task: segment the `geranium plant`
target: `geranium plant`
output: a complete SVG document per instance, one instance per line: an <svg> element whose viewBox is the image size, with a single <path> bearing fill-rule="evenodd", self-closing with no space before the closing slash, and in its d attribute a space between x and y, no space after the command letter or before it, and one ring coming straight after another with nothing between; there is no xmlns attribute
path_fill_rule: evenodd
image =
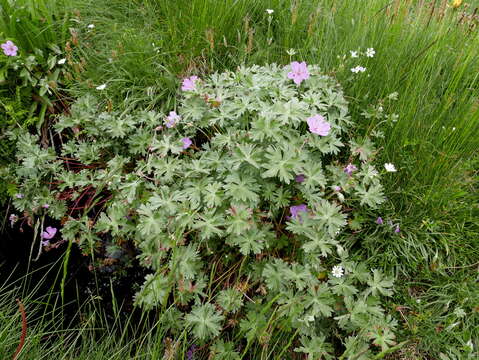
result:
<svg viewBox="0 0 479 360"><path fill-rule="evenodd" d="M60 117L55 126L57 149L39 147L37 136L16 132L11 135L18 143L18 164L14 181L23 197L13 199L16 208L35 220L47 215L64 223L57 238L78 244L86 254L98 253L102 240L121 246L127 241L135 245L141 265L150 270L135 298L136 304L146 310L160 309L172 334L187 330L201 344L208 342L212 359L234 358L247 353L253 343L265 346L272 344L276 333L290 334L293 352L307 354L308 359L369 359L374 352L386 350L394 344L395 321L384 314L380 297L392 295L393 282L379 271L371 269L351 258L341 241L348 221L358 211L374 209L384 201L383 188L374 164L375 145L367 138L350 138L355 125L339 85L316 66L294 63L285 67L277 65L242 67L235 72L216 73L207 78L189 77L181 85L177 107L164 112L98 113L96 100L91 97L82 98L71 108L71 115ZM235 338L236 346L225 340Z"/></svg>

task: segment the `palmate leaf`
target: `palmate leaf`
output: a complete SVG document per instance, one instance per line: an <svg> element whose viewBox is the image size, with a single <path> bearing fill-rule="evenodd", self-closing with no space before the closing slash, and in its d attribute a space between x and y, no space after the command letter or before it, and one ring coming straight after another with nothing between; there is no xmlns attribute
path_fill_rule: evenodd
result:
<svg viewBox="0 0 479 360"><path fill-rule="evenodd" d="M228 176L225 180L226 184L222 187L225 189L225 194L231 198L232 202L237 203L247 203L253 205L259 202L259 197L260 187L256 181L253 178L246 175L241 175L236 172Z"/></svg>
<svg viewBox="0 0 479 360"><path fill-rule="evenodd" d="M151 151L160 156L163 157L167 156L169 152L176 154L182 151L181 142L178 137L169 134L161 135L161 138L154 138L150 146Z"/></svg>
<svg viewBox="0 0 479 360"><path fill-rule="evenodd" d="M130 153L135 154L147 155L149 145L151 144L153 140L154 134L151 130L142 128L144 129L137 129L133 134L128 137L127 142L129 149Z"/></svg>
<svg viewBox="0 0 479 360"><path fill-rule="evenodd" d="M360 205L367 205L372 208L378 208L376 207L381 204L385 201L382 184L373 184L372 186L371 184L367 190L363 185L359 185L356 187L356 191L360 198Z"/></svg>
<svg viewBox="0 0 479 360"><path fill-rule="evenodd" d="M351 141L350 140L350 145L352 153L355 155L359 155L359 159L362 161L366 161L374 154L375 150L375 148L372 142L369 138L364 138L366 139L355 139Z"/></svg>
<svg viewBox="0 0 479 360"><path fill-rule="evenodd" d="M111 230L112 235L117 236L125 233L124 229L126 221L126 218L128 211L127 207L125 205L116 203L109 207L106 214L102 212L95 226L95 230L101 232L110 232Z"/></svg>
<svg viewBox="0 0 479 360"><path fill-rule="evenodd" d="M268 288L275 292L281 292L285 290L290 284L290 280L286 277L289 271L288 266L283 260L275 258L272 262L268 262L265 266L263 270L262 275Z"/></svg>
<svg viewBox="0 0 479 360"><path fill-rule="evenodd" d="M315 280L314 276L311 273L304 265L296 264L292 264L290 269L288 269L286 276L293 283L294 283L297 289L302 290L305 288Z"/></svg>
<svg viewBox="0 0 479 360"><path fill-rule="evenodd" d="M221 324L224 319L224 316L218 313L213 305L209 303L203 304L205 305L194 306L191 312L185 316L185 321L188 326L192 328L193 335L200 340L206 340L216 336L220 333L222 326Z"/></svg>
<svg viewBox="0 0 479 360"><path fill-rule="evenodd" d="M163 231L166 226L166 220L162 214L158 212L153 213L153 210L149 207L145 205L141 205L137 212L141 215L137 228L140 234L146 237L151 237L163 232Z"/></svg>
<svg viewBox="0 0 479 360"><path fill-rule="evenodd" d="M258 150L255 145L246 143L244 144L240 144L235 148L234 153L235 158L239 161L239 163L245 162L251 165L257 169L261 168L260 167L261 159L261 154Z"/></svg>
<svg viewBox="0 0 479 360"><path fill-rule="evenodd" d="M362 184L365 186L369 185L373 183L375 183L373 184L379 183L379 174L377 170L371 164L367 164L367 165L362 166L361 170L358 174L359 177L362 177Z"/></svg>
<svg viewBox="0 0 479 360"><path fill-rule="evenodd" d="M185 99L184 103L179 112L181 116L185 122L190 121L195 121L199 120L203 118L208 109L208 106L202 98L196 97L190 97Z"/></svg>
<svg viewBox="0 0 479 360"><path fill-rule="evenodd" d="M282 208L286 207L290 204L292 195L290 190L285 186L278 186L275 184L269 182L262 186L261 194L263 198L269 200L269 208L272 210L278 210Z"/></svg>
<svg viewBox="0 0 479 360"><path fill-rule="evenodd" d="M364 337L356 335L357 336L351 336L347 338L344 345L346 349L343 355L349 360L371 360L371 352L367 350L369 349L369 345Z"/></svg>
<svg viewBox="0 0 479 360"><path fill-rule="evenodd" d="M169 278L160 273L154 274L149 274L145 276L145 281L140 290L135 296L135 305L142 306L145 310L149 310L161 305L165 304L171 288Z"/></svg>
<svg viewBox="0 0 479 360"><path fill-rule="evenodd" d="M224 197L223 184L219 182L216 182L212 181L214 182L210 182L205 186L203 194L205 203L208 208L212 208L218 206L220 206L224 200Z"/></svg>
<svg viewBox="0 0 479 360"><path fill-rule="evenodd" d="M252 123L252 132L251 139L257 141L262 141L265 139L273 139L277 142L284 140L284 133L278 120L272 118L260 116Z"/></svg>
<svg viewBox="0 0 479 360"><path fill-rule="evenodd" d="M346 215L341 212L341 207L325 200L323 200L316 206L316 218L319 219L321 224L329 234L333 238L336 234L336 232L340 230L346 223Z"/></svg>
<svg viewBox="0 0 479 360"><path fill-rule="evenodd" d="M302 245L302 249L307 253L317 253L319 252L321 256L326 257L332 253L334 249L334 247L339 243L327 234L322 233L318 231L311 231L311 234L306 235L310 241L306 242Z"/></svg>
<svg viewBox="0 0 479 360"><path fill-rule="evenodd" d="M254 338L259 338L264 331L268 324L266 317L262 312L253 308L248 311L246 317L240 321L240 326L241 332L245 334L246 338L250 343Z"/></svg>
<svg viewBox="0 0 479 360"><path fill-rule="evenodd" d="M393 332L388 327L374 326L368 333L368 337L372 340L374 345L380 346L382 351L386 351L388 349L392 346L396 345L395 336Z"/></svg>
<svg viewBox="0 0 479 360"><path fill-rule="evenodd" d="M98 122L99 126L103 132L107 133L113 138L123 138L129 133L136 128L136 121L129 115L122 117L114 116L117 114L109 113L103 113L98 116Z"/></svg>
<svg viewBox="0 0 479 360"><path fill-rule="evenodd" d="M144 170L147 174L153 172L154 176L156 180L160 181L161 184L166 184L172 182L178 176L182 173L182 165L180 159L170 158L162 158L154 156L148 158L148 160L144 166ZM143 172L143 168L139 168L136 172Z"/></svg>
<svg viewBox="0 0 479 360"><path fill-rule="evenodd" d="M301 336L300 341L302 346L294 349L295 352L299 352L307 354L307 360L317 360L319 359L330 360L334 359L333 352L333 346L329 343L324 340L326 340L325 336L314 336L311 338L305 336Z"/></svg>
<svg viewBox="0 0 479 360"><path fill-rule="evenodd" d="M354 295L358 293L358 289L354 286L353 287L353 283L349 278L333 278L329 280L329 282L332 286L332 292L337 295L344 296L350 296Z"/></svg>
<svg viewBox="0 0 479 360"><path fill-rule="evenodd" d="M305 175L305 179L303 183L304 186L309 189L322 188L326 186L327 182L326 178L322 169L321 163L306 162L302 169L302 173Z"/></svg>
<svg viewBox="0 0 479 360"><path fill-rule="evenodd" d="M225 224L227 227L227 234L239 235L253 227L252 215L252 211L244 206L232 206L227 212L231 215L226 218Z"/></svg>
<svg viewBox="0 0 479 360"><path fill-rule="evenodd" d="M300 102L295 96L292 99L286 102L277 102L272 106L271 111L273 117L279 120L282 124L286 125L291 126L291 123L295 128L302 122L304 118L304 114L308 114L308 105L303 102Z"/></svg>
<svg viewBox="0 0 479 360"><path fill-rule="evenodd" d="M316 317L322 316L326 317L330 317L333 312L333 308L330 306L334 304L334 298L331 292L326 284L322 284L318 286L310 288L304 300L305 307L309 309L309 313Z"/></svg>
<svg viewBox="0 0 479 360"><path fill-rule="evenodd" d="M201 179L195 179L195 181L188 181L184 183L184 188L181 193L186 196L189 201L191 209L197 209L201 206L202 202L202 194L206 193L206 188L208 181L206 177Z"/></svg>
<svg viewBox="0 0 479 360"><path fill-rule="evenodd" d="M127 174L122 182L118 184L118 189L123 196L129 204L133 203L137 197L137 193L139 189L143 186L143 181L139 177L134 174Z"/></svg>
<svg viewBox="0 0 479 360"><path fill-rule="evenodd" d="M225 342L222 340L217 340L210 348L210 355L209 359L216 360L240 360L241 358L238 352L234 351L234 344L231 342Z"/></svg>
<svg viewBox="0 0 479 360"><path fill-rule="evenodd" d="M223 310L227 312L236 313L243 305L243 294L234 288L224 290L220 291L216 299L217 303L220 305Z"/></svg>
<svg viewBox="0 0 479 360"><path fill-rule="evenodd" d="M310 134L308 142L310 148L317 149L324 154L337 154L340 152L340 148L344 146L340 139L335 137L334 135L330 135L325 137L315 136L314 134Z"/></svg>
<svg viewBox="0 0 479 360"><path fill-rule="evenodd" d="M192 279L196 277L200 272L202 265L202 263L197 250L191 244L187 246L183 246L175 247L173 250L169 266L176 279Z"/></svg>
<svg viewBox="0 0 479 360"><path fill-rule="evenodd" d="M94 162L99 161L102 153L105 149L105 145L101 143L81 142L70 141L64 145L62 153L67 154L75 154L75 156L81 163L86 164L90 164ZM68 148L67 144L72 146Z"/></svg>
<svg viewBox="0 0 479 360"><path fill-rule="evenodd" d="M348 313L333 318L338 321L338 324L341 328L346 329L353 330L361 328L366 328L371 325L371 319L380 318L383 316L383 310L375 299L370 297L366 299L366 300L360 297L347 296L343 299Z"/></svg>
<svg viewBox="0 0 479 360"><path fill-rule="evenodd" d="M372 293L373 296L382 295L387 296L391 296L393 293L393 286L394 280L391 278L385 278L382 273L378 270L374 268L372 277L370 276L367 282L369 286L365 293L367 294Z"/></svg>
<svg viewBox="0 0 479 360"><path fill-rule="evenodd" d="M208 167L209 164L199 159L192 159L190 163L186 164L184 167L184 172L183 176L186 178L190 178L201 177L210 174L211 170L209 166Z"/></svg>
<svg viewBox="0 0 479 360"><path fill-rule="evenodd" d="M287 146L284 148L278 148L273 146L269 146L266 151L267 151L265 156L267 160L263 165L263 168L267 170L261 174L263 178L277 177L288 185L294 177L294 169L298 166L299 160L298 156L295 153L294 149Z"/></svg>
<svg viewBox="0 0 479 360"><path fill-rule="evenodd" d="M210 239L214 237L223 235L224 231L223 227L225 223L225 220L223 216L219 214L215 214L214 212L210 212L202 215L197 215L194 222L192 226L193 229L198 230L198 234L200 239L205 240Z"/></svg>
<svg viewBox="0 0 479 360"><path fill-rule="evenodd" d="M228 242L238 246L240 251L244 255L249 255L250 253L259 254L266 247L268 242L273 236L271 232L263 229L254 228L238 235L233 235L228 238Z"/></svg>
<svg viewBox="0 0 479 360"><path fill-rule="evenodd" d="M171 187L162 186L156 188L156 192L149 198L149 202L148 206L151 211L161 209L162 215L176 215L178 212L178 210L187 199L187 194L183 191L178 190L172 191ZM142 205L141 207L142 211L144 208Z"/></svg>

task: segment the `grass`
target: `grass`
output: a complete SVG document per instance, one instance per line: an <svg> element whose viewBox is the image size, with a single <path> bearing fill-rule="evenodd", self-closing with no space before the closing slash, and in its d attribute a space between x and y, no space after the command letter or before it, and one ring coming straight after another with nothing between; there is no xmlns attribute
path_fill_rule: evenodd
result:
<svg viewBox="0 0 479 360"><path fill-rule="evenodd" d="M106 82L108 88L103 92L105 106L169 110L173 105L180 78L190 74L200 75L234 68L240 64L289 63L291 59L300 59L320 65L325 71L337 77L350 101L353 117L361 121L363 132L369 132L378 126L378 119L361 117L363 109L397 91L399 100L384 103L385 112L399 115L399 121L379 126L385 136L379 149L381 160L395 163L400 172L387 176L388 204L384 210L385 216L401 222L402 234L394 237L366 226L360 233L361 241L358 253L367 258L371 265L394 271L397 276L397 293L391 308L403 325L402 337L412 339L410 353L402 358L439 358L464 359L469 339L479 345L479 292L477 285L479 216L477 183L479 137L479 92L477 71L479 39L474 21L468 21L462 12L472 13L477 1L470 1L469 9L446 7L445 1L350 0L292 1L224 0L178 0L174 4L158 0L104 1L80 0L73 5L78 11L68 25L76 28L80 35L73 62L85 61L84 69L71 68L75 78L69 85L71 96L77 97ZM348 51L373 47L376 51L375 58L352 59ZM360 64L368 69L364 74L353 75L349 69ZM99 354L113 344L107 339L105 344L93 347ZM268 20L267 7L275 11ZM56 43L63 44L67 39L55 38ZM286 54L293 47L297 55ZM358 244L358 239L350 239L351 245ZM95 28L88 31L87 24L94 24ZM467 313L463 317L458 308Z"/></svg>

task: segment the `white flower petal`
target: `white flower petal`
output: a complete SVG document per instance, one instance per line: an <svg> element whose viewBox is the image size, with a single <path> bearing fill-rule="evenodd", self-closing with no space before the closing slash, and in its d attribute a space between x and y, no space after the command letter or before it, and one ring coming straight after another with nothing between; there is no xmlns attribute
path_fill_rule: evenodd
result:
<svg viewBox="0 0 479 360"><path fill-rule="evenodd" d="M368 57L374 57L375 53L375 50L372 48L367 48L366 55Z"/></svg>
<svg viewBox="0 0 479 360"><path fill-rule="evenodd" d="M96 90L100 90L100 91L104 90L107 86L106 84L103 84L98 86L97 85Z"/></svg>
<svg viewBox="0 0 479 360"><path fill-rule="evenodd" d="M61 65L65 63L66 62L66 58L62 58L64 59L60 59L58 62L59 65Z"/></svg>
<svg viewBox="0 0 479 360"><path fill-rule="evenodd" d="M395 172L397 171L394 165L395 164L389 163L385 163L384 166L387 172Z"/></svg>
<svg viewBox="0 0 479 360"><path fill-rule="evenodd" d="M341 278L344 274L344 270L342 266L338 265L336 266L334 266L332 270L332 274L334 277Z"/></svg>

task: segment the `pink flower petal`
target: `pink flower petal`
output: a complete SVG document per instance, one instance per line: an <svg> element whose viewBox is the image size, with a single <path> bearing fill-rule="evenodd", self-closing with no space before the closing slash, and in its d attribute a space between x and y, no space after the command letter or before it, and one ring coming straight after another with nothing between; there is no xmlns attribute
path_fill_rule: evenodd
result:
<svg viewBox="0 0 479 360"><path fill-rule="evenodd" d="M314 116L307 119L307 122L309 126L309 131L313 133L317 134L321 136L326 136L330 133L331 125L327 122L325 121L323 116L319 115Z"/></svg>

